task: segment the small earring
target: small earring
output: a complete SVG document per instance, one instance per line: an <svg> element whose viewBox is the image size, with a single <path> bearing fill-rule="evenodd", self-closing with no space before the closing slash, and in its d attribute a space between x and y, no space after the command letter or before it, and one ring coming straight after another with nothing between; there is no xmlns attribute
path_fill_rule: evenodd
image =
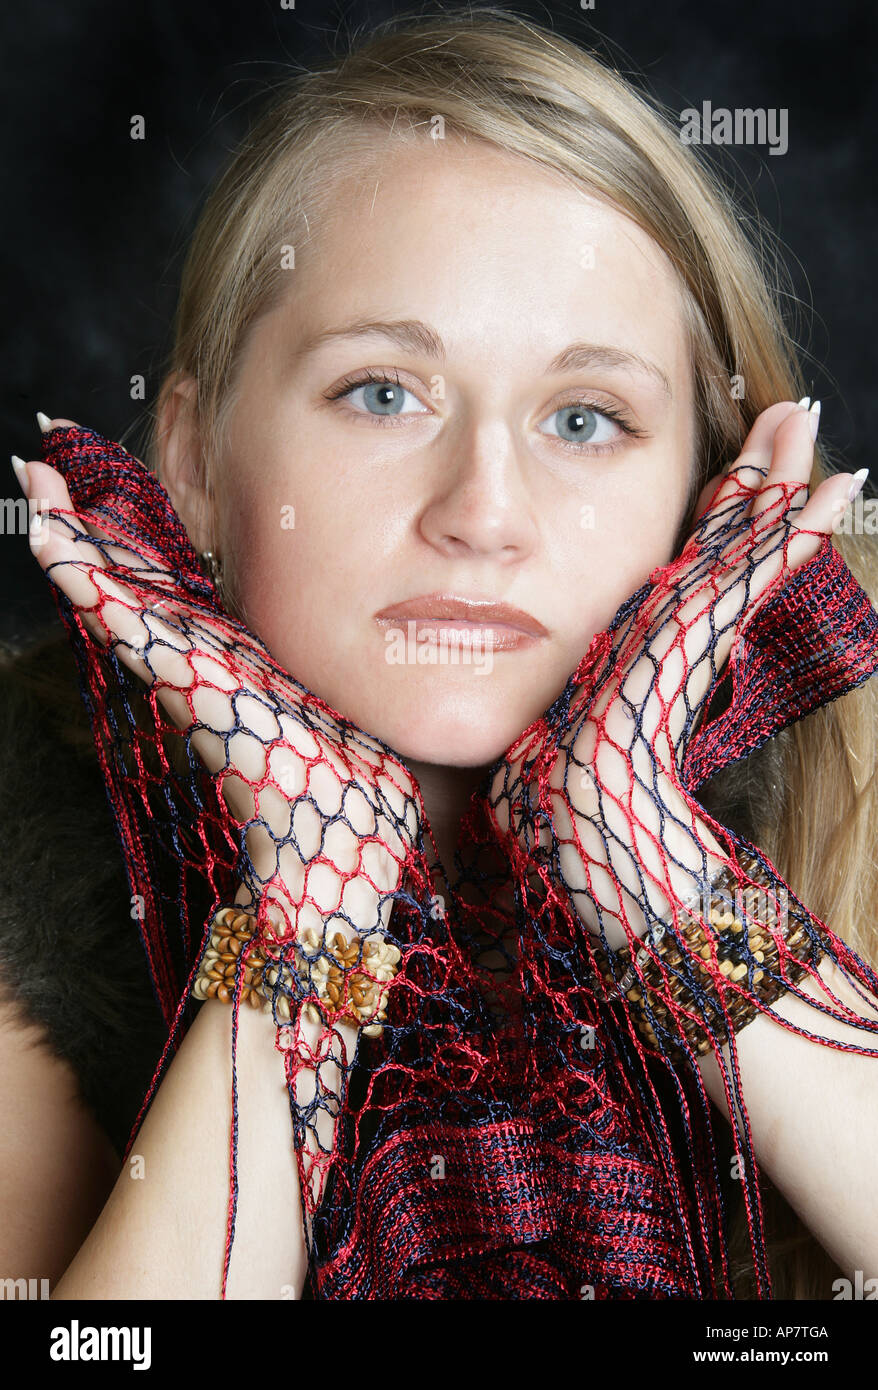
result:
<svg viewBox="0 0 878 1390"><path fill-rule="evenodd" d="M222 571L221 562L215 553L209 550L200 553L200 556L216 589L218 594L222 595Z"/></svg>

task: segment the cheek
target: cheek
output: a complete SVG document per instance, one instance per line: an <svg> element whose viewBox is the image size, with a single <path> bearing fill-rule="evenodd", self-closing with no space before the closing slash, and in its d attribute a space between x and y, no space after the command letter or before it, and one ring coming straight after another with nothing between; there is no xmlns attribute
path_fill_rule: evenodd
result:
<svg viewBox="0 0 878 1390"><path fill-rule="evenodd" d="M293 502L281 497L282 489L268 489L240 484L230 491L225 503L224 534L226 551L232 558L244 620L254 633L270 645L285 611L288 626L296 627L296 602L306 603L308 597L303 591L303 580L308 571L305 554L308 533Z"/></svg>
<svg viewBox="0 0 878 1390"><path fill-rule="evenodd" d="M584 524L563 565L567 580L564 591L569 614L571 670L595 634L607 629L623 603L645 583L654 569L668 563L673 554L673 545L684 499L682 494L678 505L670 498L661 499L657 490L642 487L630 489L625 498L606 499L584 514Z"/></svg>
<svg viewBox="0 0 878 1390"><path fill-rule="evenodd" d="M240 497L237 514L229 516L229 545L234 555L243 621L295 678L336 705L353 678L351 668L360 658L355 616L369 606L368 588L375 565L374 552L363 554L362 529L340 515L338 499L306 497L300 505L281 500L282 489L272 490L265 496Z"/></svg>

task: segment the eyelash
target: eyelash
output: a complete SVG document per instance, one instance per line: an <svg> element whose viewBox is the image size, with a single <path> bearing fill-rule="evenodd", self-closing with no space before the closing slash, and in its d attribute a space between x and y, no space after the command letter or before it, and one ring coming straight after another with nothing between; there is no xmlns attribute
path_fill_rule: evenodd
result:
<svg viewBox="0 0 878 1390"><path fill-rule="evenodd" d="M382 384L387 383L394 384L403 390L410 390L399 379L398 371L395 375L385 371L377 374L366 368L363 372L345 377L333 391L325 393L325 400L334 401L352 393L358 387L372 383ZM616 423L628 437L647 438L647 432L634 425L625 415L614 408L581 398L555 406L555 412L579 405ZM579 444L559 438L559 442L575 452L589 452L593 454L613 453L619 446L620 440L591 446L587 442ZM397 427L394 417L376 415L366 412L372 420L391 427Z"/></svg>

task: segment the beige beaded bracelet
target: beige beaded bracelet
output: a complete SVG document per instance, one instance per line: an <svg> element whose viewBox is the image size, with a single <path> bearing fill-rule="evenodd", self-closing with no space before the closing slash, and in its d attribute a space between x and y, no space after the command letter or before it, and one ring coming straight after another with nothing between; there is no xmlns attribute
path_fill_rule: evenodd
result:
<svg viewBox="0 0 878 1390"><path fill-rule="evenodd" d="M725 864L711 882L707 920L716 930L712 939L708 937L700 920L679 912L677 930L690 949L689 958L700 988L712 1006L717 1044L724 1045L728 1040L727 1020L736 1034L761 1012L757 999L770 1006L807 973L805 961L814 966L827 952L820 934L816 951L800 921L782 931L784 943L793 960L787 964L787 979L780 977L778 942L770 929L747 921L746 898L753 890L740 890L731 867ZM640 977L634 968L628 946L615 952L616 972L601 944L591 945L610 998L625 998L640 1036L652 1049L658 1048L658 1037L643 1004L647 1003L663 1028L678 1029L698 1055L705 1055L714 1045L710 1036L690 1017L672 1011L662 999L662 990L677 1004L697 1013L700 1006L687 983L671 971L678 971L684 957L668 928L673 918L666 914L650 933L654 953L672 969L666 973L643 946L635 955ZM777 912L771 897L781 896L765 877L760 862L744 848L737 849L737 860L749 879L770 891L760 894L766 907L763 919L777 927ZM720 973L732 982L748 986L744 992L728 991L723 1009L716 984L706 965L715 955ZM736 910L736 891L745 901L744 911ZM669 1051L682 1057L681 1049L671 1042Z"/></svg>
<svg viewBox="0 0 878 1390"><path fill-rule="evenodd" d="M364 938L347 938L338 930L326 946L314 928L306 928L294 945L295 972L300 983L310 985L316 999L303 1002L303 1014L314 1023L348 1021L360 1027L366 1037L381 1037L386 1019L387 986L396 974L401 957L399 949L376 932ZM216 911L211 926L211 936L192 989L198 999L217 998L222 1002L233 1001L240 954L256 935L252 910L229 905ZM289 966L267 955L259 942L250 949L243 967L241 999L257 1009L268 1010L274 1005L277 1017L284 1023L291 1019L291 1001L301 995L285 985Z"/></svg>

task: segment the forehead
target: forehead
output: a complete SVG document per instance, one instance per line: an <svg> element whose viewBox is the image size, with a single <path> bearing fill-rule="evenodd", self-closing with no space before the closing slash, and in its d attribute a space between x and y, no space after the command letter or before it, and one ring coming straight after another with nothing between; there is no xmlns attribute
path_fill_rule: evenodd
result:
<svg viewBox="0 0 878 1390"><path fill-rule="evenodd" d="M667 255L639 225L605 198L537 162L479 140L432 140L425 135L377 137L347 155L343 171L330 174L311 233L296 260L294 323L303 336L319 331L321 323L363 317L415 316L437 324L446 342L464 348L480 340L500 360L525 348L548 359L569 341L583 339L614 345L656 359L670 378L688 370L688 356L680 283Z"/></svg>

